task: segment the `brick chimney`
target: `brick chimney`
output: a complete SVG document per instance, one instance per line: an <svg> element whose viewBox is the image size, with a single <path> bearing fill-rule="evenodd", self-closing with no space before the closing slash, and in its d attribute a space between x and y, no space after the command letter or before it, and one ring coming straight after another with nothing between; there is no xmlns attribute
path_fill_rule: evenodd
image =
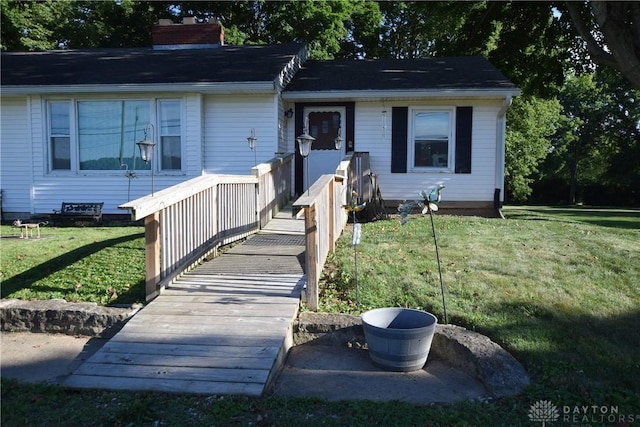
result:
<svg viewBox="0 0 640 427"><path fill-rule="evenodd" d="M158 24L153 26L152 31L153 48L158 50L179 49L211 48L218 47L224 44L224 30L217 20L211 19L209 23L198 23L194 17L185 17L181 24L175 24L169 19L163 19L159 20Z"/></svg>

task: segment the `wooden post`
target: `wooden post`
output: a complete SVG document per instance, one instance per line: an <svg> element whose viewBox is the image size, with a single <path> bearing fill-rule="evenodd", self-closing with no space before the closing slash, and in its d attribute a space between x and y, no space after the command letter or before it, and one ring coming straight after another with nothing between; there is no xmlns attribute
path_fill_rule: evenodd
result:
<svg viewBox="0 0 640 427"><path fill-rule="evenodd" d="M314 203L310 206L305 208L306 252L307 282L307 304L310 310L315 311L318 309L319 298L318 287L318 282L317 259L318 255L317 250L317 243L318 235L316 213L316 207Z"/></svg>
<svg viewBox="0 0 640 427"><path fill-rule="evenodd" d="M336 215L335 208L336 210L334 193L335 179L334 177L329 183L328 191L328 195L329 199L328 202L328 231L329 243L328 247L329 253L334 252L335 248L336 233L335 228L335 219Z"/></svg>
<svg viewBox="0 0 640 427"><path fill-rule="evenodd" d="M159 211L145 217L145 254L146 276L146 302L155 298L159 292L157 285L160 280L160 249L159 226Z"/></svg>

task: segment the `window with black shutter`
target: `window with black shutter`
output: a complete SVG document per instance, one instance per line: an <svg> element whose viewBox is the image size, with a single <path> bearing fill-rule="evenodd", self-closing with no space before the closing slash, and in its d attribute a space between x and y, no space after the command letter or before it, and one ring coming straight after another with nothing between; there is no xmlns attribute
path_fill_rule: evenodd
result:
<svg viewBox="0 0 640 427"><path fill-rule="evenodd" d="M452 171L456 173L471 173L472 121L472 107L443 108L419 107L393 107L392 112L392 133L391 172L396 173L440 171Z"/></svg>

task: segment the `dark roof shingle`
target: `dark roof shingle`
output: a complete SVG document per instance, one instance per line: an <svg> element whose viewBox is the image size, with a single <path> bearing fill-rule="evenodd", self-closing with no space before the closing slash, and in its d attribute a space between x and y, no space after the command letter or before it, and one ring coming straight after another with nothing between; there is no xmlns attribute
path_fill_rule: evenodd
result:
<svg viewBox="0 0 640 427"><path fill-rule="evenodd" d="M1 84L18 86L29 85L43 85L48 86L67 85L153 84L176 83L264 82L274 80L284 68L304 47L299 44L284 44L280 45L246 46L225 46L208 49L155 50L148 48L126 49L104 49L33 52L1 52Z"/></svg>
<svg viewBox="0 0 640 427"><path fill-rule="evenodd" d="M353 60L307 61L286 88L286 92L344 91L373 90L412 90L421 89L425 90L448 89L516 89L515 85L511 82L490 63L479 56L401 60L386 59L378 60Z"/></svg>

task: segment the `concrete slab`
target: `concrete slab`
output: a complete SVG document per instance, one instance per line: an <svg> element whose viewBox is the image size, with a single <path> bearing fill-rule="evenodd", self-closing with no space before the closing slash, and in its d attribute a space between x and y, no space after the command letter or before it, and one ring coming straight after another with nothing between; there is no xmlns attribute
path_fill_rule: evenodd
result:
<svg viewBox="0 0 640 427"><path fill-rule="evenodd" d="M460 370L456 369L434 360L428 360L424 369L411 372L392 372L381 370L372 364L366 350L339 346L328 346L312 344L303 344L293 347L290 351L285 366L275 382L272 393L279 396L300 397L315 397L331 401L353 400L400 401L417 404L450 403L463 400L487 397L487 393L482 383Z"/></svg>
<svg viewBox="0 0 640 427"><path fill-rule="evenodd" d="M363 349L311 344L301 344L292 348L283 369L275 381L271 393L278 396L301 397L315 397L331 401L349 400L398 401L420 404L442 402L446 403L487 396L482 384L458 369L452 368L438 361L428 361L425 369L407 373L389 372L378 369L369 360L367 351ZM77 337L60 334L17 332L1 332L1 345L0 373L3 378L12 378L31 383L44 382L52 384L59 384L109 340L99 338Z"/></svg>
<svg viewBox="0 0 640 427"><path fill-rule="evenodd" d="M70 373L76 369L103 345L109 340L105 339L59 334L19 332L1 332L0 337L0 377L5 378L14 378L24 382L36 383L43 382L54 384L60 384Z"/></svg>

